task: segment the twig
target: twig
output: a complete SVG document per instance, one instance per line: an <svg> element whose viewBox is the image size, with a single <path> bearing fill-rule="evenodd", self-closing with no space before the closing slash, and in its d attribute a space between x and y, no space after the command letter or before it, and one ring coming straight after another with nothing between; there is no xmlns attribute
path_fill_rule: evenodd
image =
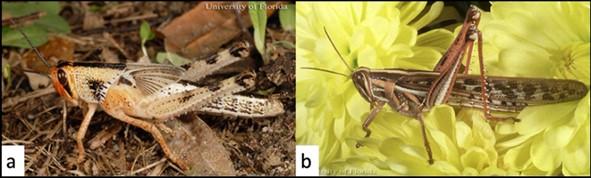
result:
<svg viewBox="0 0 591 178"><path fill-rule="evenodd" d="M44 155L48 157L49 160L50 158L52 162L56 163L58 169L62 170L60 171L64 171L66 170L59 162L52 153L48 153L50 152L46 149L44 148L41 148L40 150Z"/></svg>
<svg viewBox="0 0 591 178"><path fill-rule="evenodd" d="M94 45L94 43L91 39L90 42L86 42L90 40L83 41L85 40L83 38L82 40L75 37L73 37L69 35L59 34L54 34L57 36L61 38L66 39L70 41L79 45Z"/></svg>
<svg viewBox="0 0 591 178"><path fill-rule="evenodd" d="M154 149L155 147L155 145L151 147L147 149L146 150L143 146L142 148L142 152L141 150L140 154L137 154L133 162L132 163L131 171L132 170L134 170L134 168L140 156L144 155L147 151L150 151ZM140 141L139 141L140 143L142 142ZM136 138L138 137L133 137Z"/></svg>
<svg viewBox="0 0 591 178"><path fill-rule="evenodd" d="M120 19L115 19L108 22L109 23L114 25L121 22L131 21L138 20L153 18L158 17L158 15L150 12L150 13L142 15L137 16L133 16Z"/></svg>
<svg viewBox="0 0 591 178"><path fill-rule="evenodd" d="M53 106L51 107L50 107L32 116L32 118L36 118L48 112L57 108L59 107L57 106ZM47 122L49 122L48 120Z"/></svg>
<svg viewBox="0 0 591 178"><path fill-rule="evenodd" d="M161 175L165 165L167 164L158 164L151 172L146 175L149 176L156 176Z"/></svg>
<svg viewBox="0 0 591 178"><path fill-rule="evenodd" d="M66 172L71 173L78 176L86 176L84 173L78 170L69 170Z"/></svg>
<svg viewBox="0 0 591 178"><path fill-rule="evenodd" d="M17 144L18 146L19 142L21 144L31 144L34 142L22 140L4 140L0 143L2 143L2 145L13 144Z"/></svg>
<svg viewBox="0 0 591 178"><path fill-rule="evenodd" d="M35 98L49 94L53 93L56 91L52 88L54 87L46 87L46 88L33 91L33 92L28 93L23 96L17 96L5 99L4 101L3 99L3 104L2 109L5 110L5 109L13 107L15 105L33 98Z"/></svg>
<svg viewBox="0 0 591 178"><path fill-rule="evenodd" d="M2 26L6 26L11 24L14 25L20 24L25 22L38 19L41 17L45 16L47 14L44 12L34 12L34 13L27 15L19 17L10 18L4 19L2 21ZM13 21L14 21L14 23L10 22Z"/></svg>
<svg viewBox="0 0 591 178"><path fill-rule="evenodd" d="M66 137L67 133L66 121L67 117L67 105L65 100L63 100L63 104L62 107L63 105L62 116L63 116L62 119L62 126L64 135L64 139Z"/></svg>
<svg viewBox="0 0 591 178"><path fill-rule="evenodd" d="M25 168L26 166L25 170L27 170L31 169L31 166L35 164L38 160L37 158L41 153L38 148L38 147L33 148L36 150L37 150L31 157L30 155L28 160L30 160L26 163ZM46 144L45 144L41 147L45 147L48 145ZM27 154L26 156L28 156ZM31 171L33 171L32 169Z"/></svg>
<svg viewBox="0 0 591 178"><path fill-rule="evenodd" d="M138 173L153 167L159 164L161 164L165 162L166 160L167 162L167 158L162 158L162 159L149 165L144 167L132 172L131 175L134 175Z"/></svg>
<svg viewBox="0 0 591 178"><path fill-rule="evenodd" d="M183 170L180 169L177 165L173 164L170 162L167 164L172 167L174 169L181 173L185 174Z"/></svg>

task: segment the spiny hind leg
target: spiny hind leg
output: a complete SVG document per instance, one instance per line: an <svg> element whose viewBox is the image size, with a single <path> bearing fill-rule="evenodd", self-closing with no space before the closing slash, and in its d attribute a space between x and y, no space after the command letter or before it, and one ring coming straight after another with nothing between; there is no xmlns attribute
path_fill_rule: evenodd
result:
<svg viewBox="0 0 591 178"><path fill-rule="evenodd" d="M164 137L158 128L159 127L155 124L151 123L138 119L129 116L121 112L116 112L118 113L110 113L112 116L122 121L130 124L137 127L141 128L146 131L150 133L157 142L158 142L162 149L164 153L171 161L175 163L184 170L188 170L188 165L183 161L182 161L180 157L172 152L165 140Z"/></svg>
<svg viewBox="0 0 591 178"><path fill-rule="evenodd" d="M480 30L475 31L478 41L478 52L480 72L479 79L480 77L481 91L481 95L483 106L483 110L485 118L490 121L503 121L509 119L514 120L512 121L517 122L520 120L515 117L497 117L492 115L491 112L489 104L489 95L489 91L486 86L488 85L486 73L486 69L484 65L483 56L483 51L482 34ZM473 45L472 46L473 41L471 41L470 46L469 44L470 48L467 58L470 59Z"/></svg>
<svg viewBox="0 0 591 178"><path fill-rule="evenodd" d="M426 152L428 156L428 162L430 165L434 163L434 161L431 148L429 142L427 138L426 131L426 129L422 115L422 113L418 113L416 117L420 123L421 127L422 137L423 135L423 141Z"/></svg>
<svg viewBox="0 0 591 178"><path fill-rule="evenodd" d="M107 94L106 98L101 105L106 112L113 117L127 123L140 128L150 133L157 142L158 142L164 153L173 163L177 164L180 168L184 170L188 170L188 166L178 155L174 154L166 142L161 132L158 128L160 124L156 123L149 122L129 116L127 113L133 112L133 109L129 107L134 105L131 98L123 92L119 92L115 89Z"/></svg>

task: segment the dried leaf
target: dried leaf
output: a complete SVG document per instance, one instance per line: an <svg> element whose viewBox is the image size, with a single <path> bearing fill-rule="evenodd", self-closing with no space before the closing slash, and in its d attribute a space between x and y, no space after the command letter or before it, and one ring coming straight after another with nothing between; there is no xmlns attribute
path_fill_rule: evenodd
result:
<svg viewBox="0 0 591 178"><path fill-rule="evenodd" d="M175 154L181 156L190 169L184 172L187 175L236 175L232 161L230 159L229 153L221 143L221 141L215 133L211 130L207 124L197 117L189 118L190 121L182 121L185 119L175 119L167 122L166 124L173 132L170 134L165 134L165 138L169 146Z"/></svg>
<svg viewBox="0 0 591 178"><path fill-rule="evenodd" d="M55 65L58 61L55 59L70 61L74 61L74 50L75 46L74 43L64 38L55 36L50 38L48 42L38 48L39 51L47 61L51 65ZM48 73L48 68L34 51L31 50L23 54L23 68L27 68L39 73Z"/></svg>
<svg viewBox="0 0 591 178"><path fill-rule="evenodd" d="M159 36L164 37L166 51L179 54L188 58L200 58L211 54L217 51L221 46L234 38L241 33L241 29L236 19L235 12L237 8L241 10L240 19L245 28L251 27L252 23L246 10L247 6L247 2L202 2L190 11L175 19L163 28L158 30ZM269 16L277 9L267 9L267 16ZM276 4L282 4L287 2L272 2Z"/></svg>

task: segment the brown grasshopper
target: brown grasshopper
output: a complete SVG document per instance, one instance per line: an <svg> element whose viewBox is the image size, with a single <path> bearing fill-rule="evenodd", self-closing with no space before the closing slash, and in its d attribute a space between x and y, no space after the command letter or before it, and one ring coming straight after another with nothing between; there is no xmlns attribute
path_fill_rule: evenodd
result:
<svg viewBox="0 0 591 178"><path fill-rule="evenodd" d="M349 69L352 73L350 77L361 96L370 103L371 110L363 124L363 129L366 133L365 137L369 137L371 133L369 126L382 108L387 103L391 108L404 115L416 118L421 124L422 133L429 164L434 162L430 146L426 134L426 130L422 117L422 113L439 104L448 104L454 106L459 106L484 109L486 119L499 120L491 115L489 111L518 112L527 106L532 106L576 100L585 96L588 90L584 84L575 80L528 78L505 77L495 76L485 76L482 55L482 34L477 28L480 17L480 11L474 6L470 6L464 24L459 34L436 66L434 71L426 71L402 69L371 69L364 67L360 67L354 70L347 64L336 48L325 28L325 33L341 60ZM480 75L467 75L473 44L478 39L480 70ZM345 76L349 76L324 69L305 67L307 69L317 70ZM468 50L466 66L462 65L462 59L467 48Z"/></svg>
<svg viewBox="0 0 591 178"><path fill-rule="evenodd" d="M84 118L76 137L78 153L78 162L83 161L85 153L83 142L84 137L90 122L95 112L99 108L115 118L149 132L159 144L167 157L184 170L188 171L189 167L179 156L174 154L168 146L160 130L168 132L173 132L162 123L166 121L189 111L195 111L216 114L227 114L240 117L269 117L278 115L284 112L282 103L276 100L272 100L242 96L233 94L246 90L254 86L255 73L245 72L226 79L216 84L202 86L196 82L219 69L249 56L251 48L248 42L239 42L227 49L223 50L208 58L182 67L158 64L122 63L101 63L61 62L56 66L50 68L50 77L53 85L58 94L71 103L82 108L84 112ZM34 48L24 33L18 29L42 61L47 64L41 53Z"/></svg>

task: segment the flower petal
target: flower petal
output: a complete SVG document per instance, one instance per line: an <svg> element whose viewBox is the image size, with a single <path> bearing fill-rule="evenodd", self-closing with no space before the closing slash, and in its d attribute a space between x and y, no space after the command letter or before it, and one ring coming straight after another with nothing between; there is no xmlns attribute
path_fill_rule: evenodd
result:
<svg viewBox="0 0 591 178"><path fill-rule="evenodd" d="M411 26L412 26L417 29L421 29L422 28L434 20L441 14L443 7L443 2L437 1L434 3L433 3L427 13L422 16L422 17L411 24Z"/></svg>
<svg viewBox="0 0 591 178"><path fill-rule="evenodd" d="M529 143L524 143L524 144L508 150L505 155L504 158L504 164L508 167L513 170L519 170L517 171L525 170L531 163L530 156L529 152L531 144Z"/></svg>
<svg viewBox="0 0 591 178"><path fill-rule="evenodd" d="M441 53L444 53L452 42L454 36L453 35L450 31L443 29L435 29L421 34L417 37L417 41L416 45L418 46L427 47L433 47Z"/></svg>
<svg viewBox="0 0 591 178"><path fill-rule="evenodd" d="M521 121L516 123L516 129L523 135L527 135L532 133L539 132L556 124L561 123L565 123L572 118L574 109L577 102L570 102L554 104L551 104L533 107L527 107L516 117L521 119Z"/></svg>
<svg viewBox="0 0 591 178"><path fill-rule="evenodd" d="M544 140L540 137L535 137L532 144L530 153L532 157L532 162L536 167L537 168L543 171L549 172L553 171L560 166L561 160L561 151L558 149L554 149L544 144Z"/></svg>
<svg viewBox="0 0 591 178"><path fill-rule="evenodd" d="M460 159L463 166L464 167L471 167L478 170L482 170L484 167L489 165L491 160L489 160L488 155L483 149L476 147L472 147L467 149L465 153L463 154L462 155Z"/></svg>
<svg viewBox="0 0 591 178"><path fill-rule="evenodd" d="M571 127L573 126L563 125L559 125L561 126L551 128L546 131L543 136L544 137L545 145L552 149L560 149L566 146L571 140L574 136L576 128Z"/></svg>
<svg viewBox="0 0 591 178"><path fill-rule="evenodd" d="M567 159L563 160L563 166L562 170L565 175L589 175L590 171L589 166L590 168L590 145L588 141L590 138L590 132L589 119L587 119L585 125L578 130L574 138L572 143L570 143L566 150L565 155Z"/></svg>

